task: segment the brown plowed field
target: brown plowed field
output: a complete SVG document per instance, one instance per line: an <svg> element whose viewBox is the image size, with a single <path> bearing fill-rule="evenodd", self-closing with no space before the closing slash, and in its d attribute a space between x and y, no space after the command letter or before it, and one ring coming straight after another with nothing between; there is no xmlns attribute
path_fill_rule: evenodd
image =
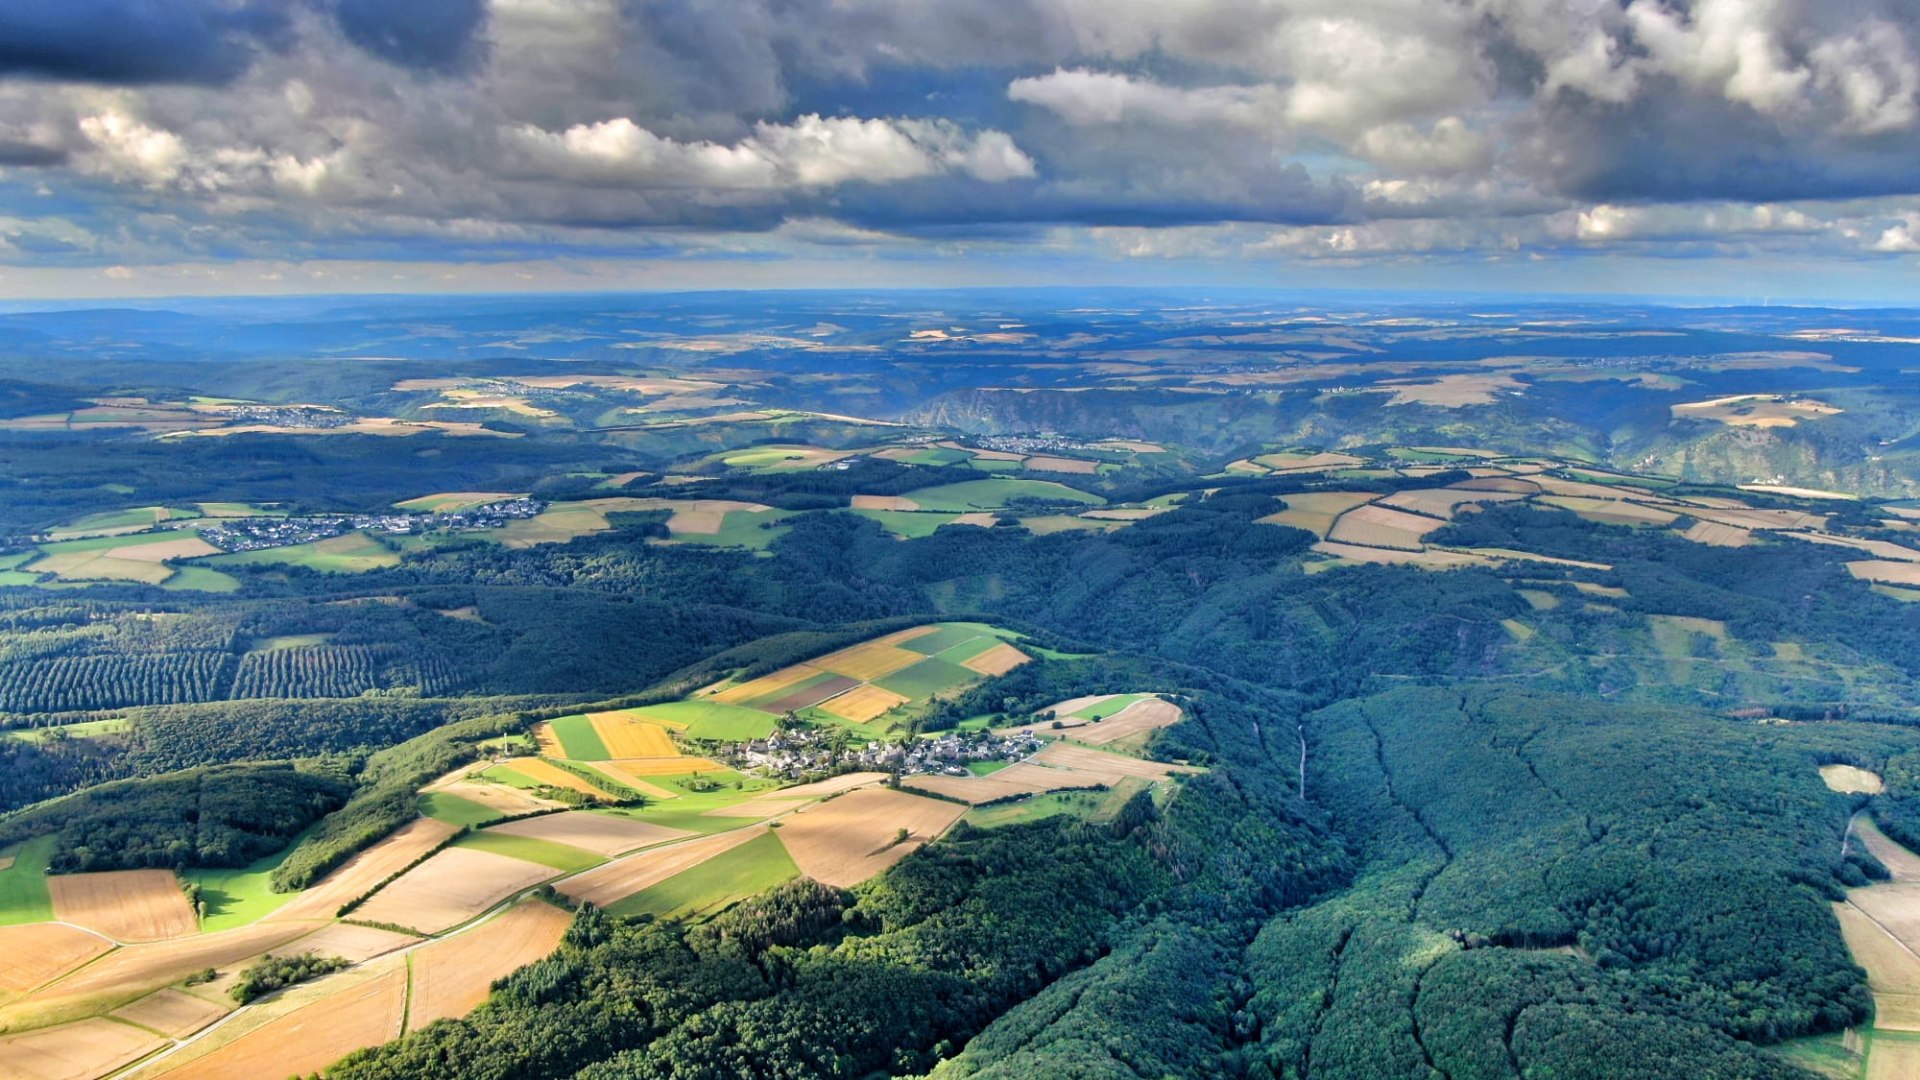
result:
<svg viewBox="0 0 1920 1080"><path fill-rule="evenodd" d="M886 788L873 787L851 792L787 816L778 835L801 872L827 885L847 887L866 881L941 834L966 811L964 807L950 802L925 798ZM909 829L910 839L901 843L894 843L899 829Z"/></svg>
<svg viewBox="0 0 1920 1080"><path fill-rule="evenodd" d="M24 993L49 981L112 948L113 944L94 932L53 922L0 927L0 956L6 959L0 966L0 993L13 994Z"/></svg>
<svg viewBox="0 0 1920 1080"><path fill-rule="evenodd" d="M897 496L854 495L850 506L854 509L863 509L893 511L918 511L919 504L908 498Z"/></svg>
<svg viewBox="0 0 1920 1080"><path fill-rule="evenodd" d="M1162 779L1174 773L1192 773L1202 771L1193 767L1151 762L1057 741L1036 754L1032 760L1046 765L1100 773L1108 773L1152 779Z"/></svg>
<svg viewBox="0 0 1920 1080"><path fill-rule="evenodd" d="M224 1016L230 1011L228 1007L178 989L167 988L111 1013L113 1017L151 1029L175 1039L186 1038Z"/></svg>
<svg viewBox="0 0 1920 1080"><path fill-rule="evenodd" d="M577 901L590 902L603 907L625 898L766 832L766 828L756 826L718 834L635 854L584 872L556 885L557 890Z"/></svg>
<svg viewBox="0 0 1920 1080"><path fill-rule="evenodd" d="M1170 726L1182 718L1182 711L1176 706L1160 698L1148 698L1137 702L1106 719L1074 730L1071 737L1079 741L1097 745L1104 745L1132 735Z"/></svg>
<svg viewBox="0 0 1920 1080"><path fill-rule="evenodd" d="M688 832L612 814L573 811L564 813L530 818L494 827L488 831L534 838L564 844L609 857L641 847L694 835Z"/></svg>
<svg viewBox="0 0 1920 1080"><path fill-rule="evenodd" d="M408 1011L408 1030L416 1030L438 1019L463 1016L486 999L493 981L553 952L571 921L571 915L544 902L526 901L472 931L433 942L412 953L412 994Z"/></svg>
<svg viewBox="0 0 1920 1080"><path fill-rule="evenodd" d="M258 1080L317 1072L353 1051L385 1042L398 1037L406 1003L407 974L403 965L336 990L271 1021L198 1058L181 1062L160 1074L194 1080Z"/></svg>
<svg viewBox="0 0 1920 1080"><path fill-rule="evenodd" d="M150 1032L104 1018L95 1018L0 1039L0 1076L8 1080L93 1080L132 1062L161 1047L167 1040Z"/></svg>
<svg viewBox="0 0 1920 1080"><path fill-rule="evenodd" d="M269 920L332 918L342 905L362 895L457 832L457 826L429 818L421 818L403 827L352 858L319 882L268 916Z"/></svg>
<svg viewBox="0 0 1920 1080"><path fill-rule="evenodd" d="M552 868L482 850L455 847L443 850L382 889L352 914L358 920L413 928L428 933L438 933L478 915L514 893L531 887L555 875Z"/></svg>
<svg viewBox="0 0 1920 1080"><path fill-rule="evenodd" d="M232 930L122 948L0 1010L0 1023L19 1026L79 1015L124 1004L209 967L224 969L236 962L278 947L319 927L315 922L281 922L257 924Z"/></svg>
<svg viewBox="0 0 1920 1080"><path fill-rule="evenodd" d="M156 941L192 934L198 929L196 916L172 871L162 870L129 870L53 876L47 878L56 917L95 930L122 942Z"/></svg>
<svg viewBox="0 0 1920 1080"><path fill-rule="evenodd" d="M788 693L778 699L758 707L767 712L778 714L807 708L860 685L859 680L844 676L836 676Z"/></svg>

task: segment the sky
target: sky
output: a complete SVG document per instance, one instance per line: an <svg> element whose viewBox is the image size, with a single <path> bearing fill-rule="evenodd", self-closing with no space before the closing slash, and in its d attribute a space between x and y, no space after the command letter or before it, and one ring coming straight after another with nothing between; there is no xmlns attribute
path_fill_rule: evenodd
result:
<svg viewBox="0 0 1920 1080"><path fill-rule="evenodd" d="M305 0L20 0L0 4L0 299L369 292L1152 284L1593 293L1900 304L1920 297L1920 0Z"/></svg>

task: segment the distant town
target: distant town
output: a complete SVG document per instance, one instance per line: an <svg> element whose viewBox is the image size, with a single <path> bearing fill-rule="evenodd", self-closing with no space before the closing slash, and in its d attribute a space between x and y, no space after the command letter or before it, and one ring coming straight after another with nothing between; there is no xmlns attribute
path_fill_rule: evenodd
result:
<svg viewBox="0 0 1920 1080"><path fill-rule="evenodd" d="M279 518L263 517L228 520L199 530L202 539L226 552L240 552L309 543L355 531L400 535L496 528L513 521L533 518L545 508L542 502L529 498L521 498L457 510L417 513L400 512L345 515L315 515Z"/></svg>
<svg viewBox="0 0 1920 1080"><path fill-rule="evenodd" d="M1027 731L998 734L983 730L949 732L901 742L876 740L849 743L845 729L796 727L776 731L767 738L732 744L722 749L718 755L729 765L787 779L858 769L895 772L903 775L922 774L968 775L968 763L1021 761L1042 749L1045 742Z"/></svg>

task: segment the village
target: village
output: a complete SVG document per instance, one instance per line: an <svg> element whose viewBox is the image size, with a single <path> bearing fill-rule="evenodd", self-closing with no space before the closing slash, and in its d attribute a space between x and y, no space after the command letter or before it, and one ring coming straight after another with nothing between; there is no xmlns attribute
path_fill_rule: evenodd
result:
<svg viewBox="0 0 1920 1080"><path fill-rule="evenodd" d="M983 730L950 732L913 738L860 741L839 727L784 726L766 738L726 745L718 755L730 765L786 779L795 779L814 774L862 770L893 772L901 775L930 774L965 776L971 763L1022 761L1042 749L1046 743L1028 731L999 735Z"/></svg>
<svg viewBox="0 0 1920 1080"><path fill-rule="evenodd" d="M268 517L233 519L199 530L202 539L226 552L249 551L307 543L355 531L400 535L503 527L511 521L534 518L545 508L542 502L529 498L519 498L464 509L421 513L393 512L346 515L316 515L280 518Z"/></svg>

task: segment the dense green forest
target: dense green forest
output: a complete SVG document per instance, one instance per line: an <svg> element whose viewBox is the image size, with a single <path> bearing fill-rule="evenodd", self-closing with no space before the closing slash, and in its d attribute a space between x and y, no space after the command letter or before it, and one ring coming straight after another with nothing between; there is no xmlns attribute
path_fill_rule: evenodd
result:
<svg viewBox="0 0 1920 1080"><path fill-rule="evenodd" d="M562 544L429 546L362 574L237 567L238 593L195 596L125 583L70 592L0 588L0 809L0 843L54 833L56 870L244 865L298 840L271 876L275 890L302 888L420 813L415 791L538 717L678 697L729 673L751 676L936 617L986 619L1022 634L1037 661L935 704L917 723L926 732L1092 693L1165 692L1188 716L1143 753L1205 766L1161 806L1142 796L1108 824L1061 817L988 829L963 825L869 884L847 892L800 881L699 923L620 919L583 907L558 953L507 978L487 1006L344 1061L334 1077L1038 1076L1425 1077L1803 1076L1774 1046L1862 1023L1871 1004L1826 904L1884 871L1841 833L1863 801L1822 787L1817 766L1847 761L1886 776L1872 810L1894 838L1920 843L1920 617L1846 572L1846 551L1787 541L1718 549L1543 508L1491 507L1432 534L1436 543L1530 551L1594 566L1535 563L1521 571L1315 564L1310 533L1262 522L1313 480L1102 475L1083 482L1122 502L1180 494L1178 507L1109 532L1035 533L1012 519L904 541L845 508L851 495L901 492L987 473L868 460L844 470L712 476L701 493L800 511L762 553L663 543L654 519ZM333 466L324 497L368 506L427 487L524 490L584 452L548 447L520 473L496 454L448 448L407 491L346 439L315 450L262 449L258 473L290 484ZM1350 480L1367 493L1445 486L1465 472ZM7 512L36 523L68 512L51 488ZM179 478L180 497L252 494ZM78 459L34 465L89 477Z"/></svg>

